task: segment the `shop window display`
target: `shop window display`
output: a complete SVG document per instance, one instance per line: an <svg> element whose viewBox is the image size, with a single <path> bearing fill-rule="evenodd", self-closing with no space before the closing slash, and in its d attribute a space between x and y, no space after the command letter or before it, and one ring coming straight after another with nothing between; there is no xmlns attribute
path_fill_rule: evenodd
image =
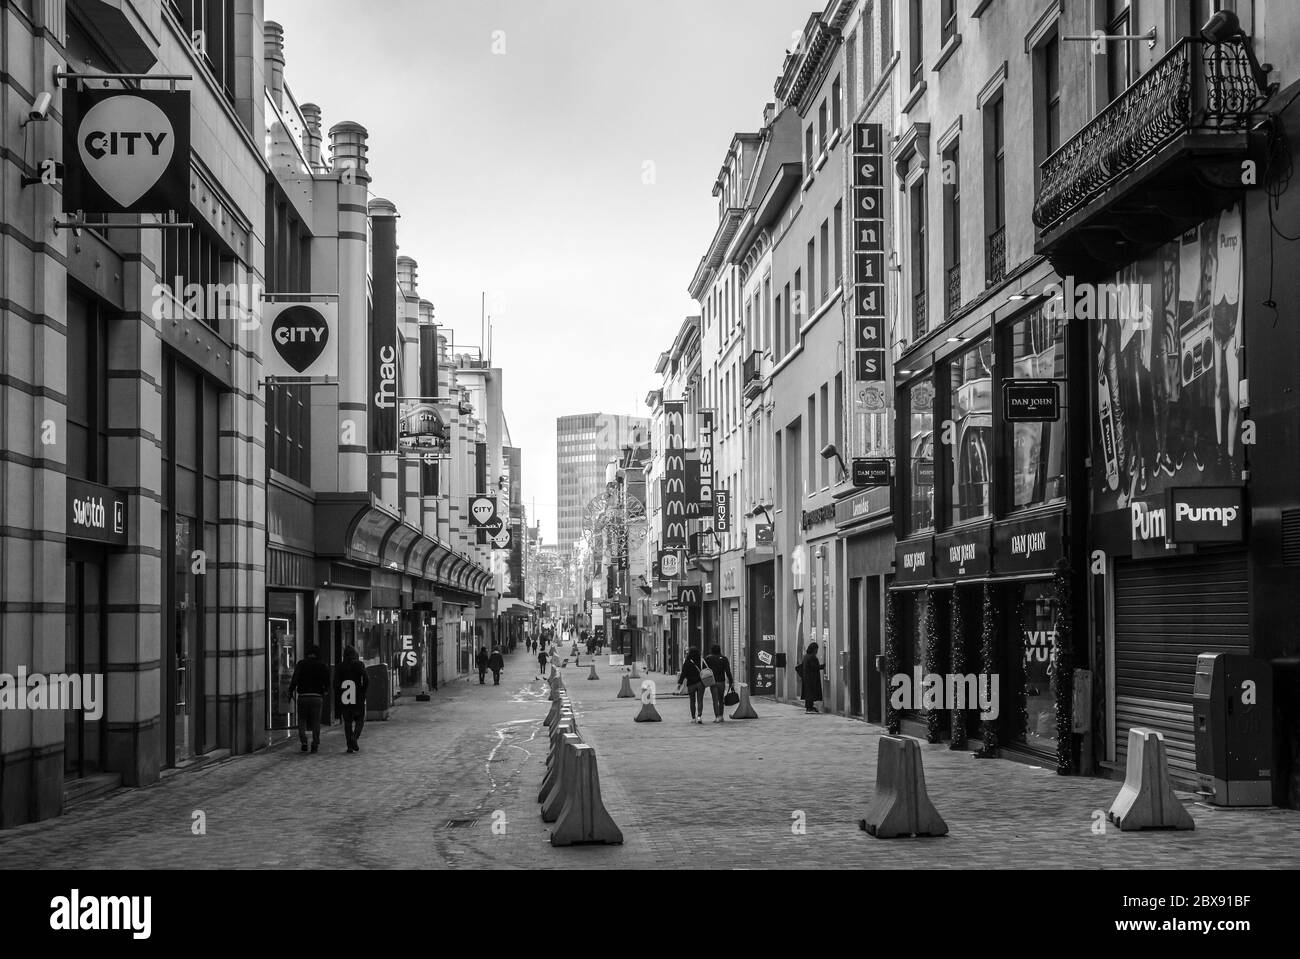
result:
<svg viewBox="0 0 1300 959"><path fill-rule="evenodd" d="M1063 408L1058 422L1035 422L1008 424L1008 435L1011 445L1010 459L1013 465L1012 492L1012 509L1024 509L1062 500L1066 494L1066 436L1068 412L1064 407L1067 393L1062 387L1061 395ZM1066 357L1066 320L1060 316L1048 317L1041 308L1008 325L1009 353L1014 379L1052 379L1064 383L1067 374Z"/></svg>
<svg viewBox="0 0 1300 959"><path fill-rule="evenodd" d="M950 517L952 524L991 516L992 469L993 461L991 444L992 426L992 346L990 340L985 341L953 358L949 365L951 418L956 430L951 447L953 459L951 466L952 483Z"/></svg>
<svg viewBox="0 0 1300 959"><path fill-rule="evenodd" d="M909 439L911 464L910 473L910 531L914 533L932 529L934 525L934 410L935 388L932 378L913 383L909 391L910 425Z"/></svg>
<svg viewBox="0 0 1300 959"><path fill-rule="evenodd" d="M1022 742L1037 751L1055 753L1057 740L1056 703L1057 699L1056 678L1057 649L1056 622L1056 605L1051 582L1027 584L1024 588L1021 646L1024 668L1025 699L1027 716Z"/></svg>

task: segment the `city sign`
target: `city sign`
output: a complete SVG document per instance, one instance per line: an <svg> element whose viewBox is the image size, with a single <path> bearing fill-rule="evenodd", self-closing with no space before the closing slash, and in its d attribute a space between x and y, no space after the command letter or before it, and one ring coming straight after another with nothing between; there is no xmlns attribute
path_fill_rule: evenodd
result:
<svg viewBox="0 0 1300 959"><path fill-rule="evenodd" d="M263 374L268 378L332 378L338 376L338 303L317 303L281 301L263 306L262 341Z"/></svg>
<svg viewBox="0 0 1300 959"><path fill-rule="evenodd" d="M855 458L852 462L852 480L854 488L865 488L889 486L891 482L891 465L889 459L873 459Z"/></svg>
<svg viewBox="0 0 1300 959"><path fill-rule="evenodd" d="M491 521L497 518L496 500L486 495L481 494L469 499L469 519L472 528L486 529Z"/></svg>
<svg viewBox="0 0 1300 959"><path fill-rule="evenodd" d="M1008 422L1058 422L1061 414L1059 384L1053 380L1009 380L1003 384L1004 420Z"/></svg>
<svg viewBox="0 0 1300 959"><path fill-rule="evenodd" d="M511 530L507 528L503 528L495 535L490 535L490 542L494 549L501 550L509 549L512 542L512 534Z"/></svg>
<svg viewBox="0 0 1300 959"><path fill-rule="evenodd" d="M189 92L69 89L64 92L63 119L65 177L63 187L64 213L105 214L160 214L188 212L190 202L190 96Z"/></svg>

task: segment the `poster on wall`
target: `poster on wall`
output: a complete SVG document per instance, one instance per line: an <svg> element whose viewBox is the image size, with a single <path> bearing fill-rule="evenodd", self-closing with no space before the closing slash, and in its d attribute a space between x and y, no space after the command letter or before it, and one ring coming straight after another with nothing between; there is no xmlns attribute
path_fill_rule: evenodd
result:
<svg viewBox="0 0 1300 959"><path fill-rule="evenodd" d="M1093 290L1066 285L1058 300L1077 317L1090 319L1095 360L1092 493L1096 513L1126 510L1139 498L1162 495L1169 488L1238 485L1244 467L1239 404L1242 367L1242 213L1236 204L1120 272L1109 285Z"/></svg>
<svg viewBox="0 0 1300 959"><path fill-rule="evenodd" d="M773 695L776 689L775 674L775 651L776 647L775 634L764 634L759 640L755 655L753 671L753 686L750 692L754 695Z"/></svg>

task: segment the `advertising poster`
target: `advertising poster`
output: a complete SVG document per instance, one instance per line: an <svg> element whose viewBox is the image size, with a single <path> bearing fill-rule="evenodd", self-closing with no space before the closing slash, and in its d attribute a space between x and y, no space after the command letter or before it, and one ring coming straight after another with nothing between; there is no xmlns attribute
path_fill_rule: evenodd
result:
<svg viewBox="0 0 1300 959"><path fill-rule="evenodd" d="M1163 497L1169 488L1239 485L1244 464L1239 406L1242 365L1242 216L1237 204L1119 273L1110 288L1096 291L1089 305L1086 290L1065 289L1063 300L1078 316L1086 306L1092 314L1096 370L1092 462L1094 510L1100 513L1128 509L1135 500Z"/></svg>

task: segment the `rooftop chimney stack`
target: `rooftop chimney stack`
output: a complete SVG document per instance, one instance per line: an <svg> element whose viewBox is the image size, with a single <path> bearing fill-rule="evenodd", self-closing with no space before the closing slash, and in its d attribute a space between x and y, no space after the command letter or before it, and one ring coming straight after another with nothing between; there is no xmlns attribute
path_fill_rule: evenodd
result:
<svg viewBox="0 0 1300 959"><path fill-rule="evenodd" d="M265 78L267 89L277 109L283 110L285 57L284 50L284 29L278 22L266 21L264 25L264 44Z"/></svg>
<svg viewBox="0 0 1300 959"><path fill-rule="evenodd" d="M329 131L332 159L332 172L341 174L351 168L356 183L369 183L371 178L368 172L368 132L365 127L358 123L347 121L335 125Z"/></svg>
<svg viewBox="0 0 1300 959"><path fill-rule="evenodd" d="M300 105L300 109L306 124L303 147L311 172L316 173L322 173L327 172L322 153L323 140L321 126L322 112L320 107L313 103Z"/></svg>

